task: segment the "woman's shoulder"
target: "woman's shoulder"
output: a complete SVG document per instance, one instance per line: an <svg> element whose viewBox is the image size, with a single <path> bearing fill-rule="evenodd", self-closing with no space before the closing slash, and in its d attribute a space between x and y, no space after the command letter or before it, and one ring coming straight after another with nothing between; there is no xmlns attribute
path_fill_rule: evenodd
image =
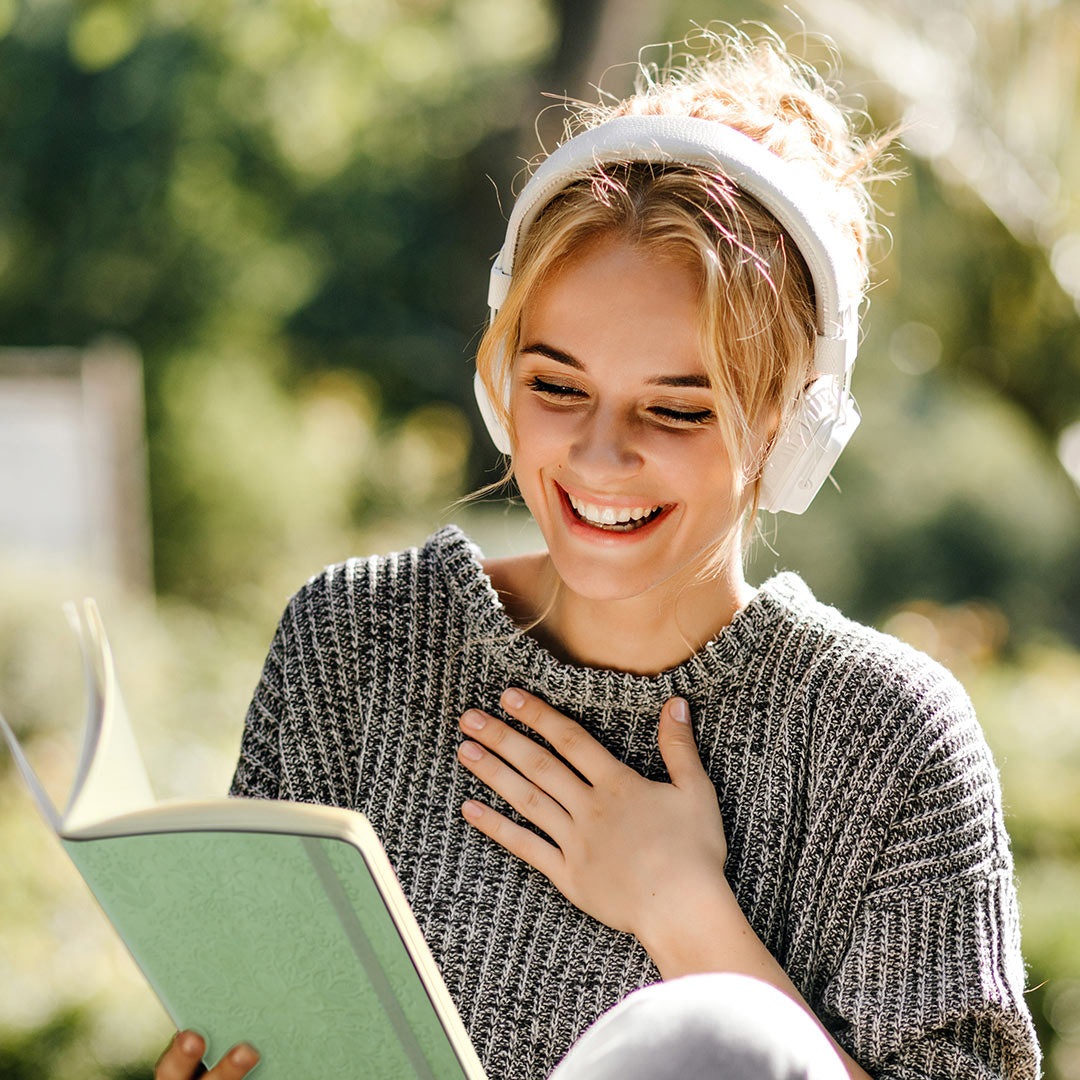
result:
<svg viewBox="0 0 1080 1080"><path fill-rule="evenodd" d="M962 689L956 679L941 663L896 636L847 616L836 607L818 599L800 575L790 570L775 575L761 586L755 599L767 609L780 638L788 649L793 645L805 653L804 659L815 661L818 667L844 668L867 677L886 679L901 677L916 687L947 682L953 690Z"/></svg>
<svg viewBox="0 0 1080 1080"><path fill-rule="evenodd" d="M785 574L769 583L779 617L787 624L786 650L792 655L803 649L801 706L808 719L810 754L822 785L859 804L859 817L868 824L875 815L890 823L904 851L883 861L875 871L874 888L920 880L916 864L936 866L941 881L996 871L1007 863L1007 842L1001 817L1001 798L997 768L967 692L957 678L938 661L892 635L853 620L818 600L796 575ZM942 840L947 831L967 838Z"/></svg>
<svg viewBox="0 0 1080 1080"><path fill-rule="evenodd" d="M948 730L975 724L971 700L959 680L940 662L889 633L847 617L838 609L818 599L799 575L786 571L767 581L759 591L758 600L770 614L774 632L768 641L778 663L790 668L791 682L811 698L816 709L852 726L881 734L891 731L895 737L934 739Z"/></svg>
<svg viewBox="0 0 1080 1080"><path fill-rule="evenodd" d="M329 614L348 610L354 617L363 609L373 609L389 618L397 608L410 610L436 603L457 603L465 606L474 616L483 611L494 613L499 605L499 597L487 574L482 552L457 525L447 525L432 534L420 545L382 553L353 557L328 565L308 579L290 600L287 611Z"/></svg>

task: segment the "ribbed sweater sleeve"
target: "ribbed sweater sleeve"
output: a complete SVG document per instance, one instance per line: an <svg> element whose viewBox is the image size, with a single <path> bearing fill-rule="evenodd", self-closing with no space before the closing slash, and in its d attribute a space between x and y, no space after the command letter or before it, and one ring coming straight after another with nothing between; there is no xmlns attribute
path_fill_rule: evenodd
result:
<svg viewBox="0 0 1080 1080"><path fill-rule="evenodd" d="M1011 858L1003 822L996 769L965 693L942 671L937 686L925 688L909 741L896 746L888 764L905 789L858 908L848 948L824 995L823 1012L844 1022L839 1031L851 1052L877 1080L934 1080L1001 1077L1030 1078L1039 1075L1030 1022L1022 997L1024 975Z"/></svg>
<svg viewBox="0 0 1080 1080"><path fill-rule="evenodd" d="M274 636L264 666L247 712L238 760L229 792L231 796L254 798L275 799L280 797L281 767L278 738L280 719L284 713L284 636L281 624Z"/></svg>

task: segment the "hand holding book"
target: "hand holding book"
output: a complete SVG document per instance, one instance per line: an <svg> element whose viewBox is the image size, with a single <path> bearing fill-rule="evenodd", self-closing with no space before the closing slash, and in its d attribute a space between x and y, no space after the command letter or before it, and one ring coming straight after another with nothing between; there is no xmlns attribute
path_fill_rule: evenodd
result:
<svg viewBox="0 0 1080 1080"><path fill-rule="evenodd" d="M229 1051L213 1069L207 1072L201 1063L206 1043L194 1032L186 1031L177 1033L156 1064L153 1080L238 1080L247 1075L258 1061L258 1054L248 1044L241 1044Z"/></svg>

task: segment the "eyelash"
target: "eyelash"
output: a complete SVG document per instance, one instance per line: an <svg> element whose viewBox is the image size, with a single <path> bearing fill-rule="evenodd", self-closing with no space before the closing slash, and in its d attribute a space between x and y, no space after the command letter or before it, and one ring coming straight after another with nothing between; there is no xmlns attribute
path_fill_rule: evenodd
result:
<svg viewBox="0 0 1080 1080"><path fill-rule="evenodd" d="M660 406L654 406L649 411L665 420L682 424L697 425L709 422L714 416L712 410L704 410L685 412ZM532 376L529 381L529 388L535 392L562 398L577 398L585 393L576 388L549 382L537 376Z"/></svg>

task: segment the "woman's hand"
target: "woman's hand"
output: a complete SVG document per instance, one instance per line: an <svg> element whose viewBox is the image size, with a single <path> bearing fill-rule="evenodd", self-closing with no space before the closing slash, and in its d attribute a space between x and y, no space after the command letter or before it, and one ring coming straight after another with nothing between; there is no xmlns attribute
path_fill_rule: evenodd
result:
<svg viewBox="0 0 1080 1080"><path fill-rule="evenodd" d="M193 1031L177 1032L157 1062L153 1080L191 1080L196 1077L206 1080L238 1080L250 1072L259 1059L259 1055L250 1045L243 1043L234 1047L208 1072L202 1065L201 1060L205 1047L203 1039Z"/></svg>
<svg viewBox="0 0 1080 1080"><path fill-rule="evenodd" d="M580 726L534 696L511 687L500 698L504 709L548 742L556 754L492 716L474 709L461 716L461 729L471 738L459 747L459 760L555 843L550 843L494 810L470 800L462 809L467 821L545 875L576 906L608 926L634 934L644 945L667 934L671 924L727 901L731 896L723 871L727 851L716 791L699 760L685 700L670 698L661 711L657 740L671 783L651 782L618 760Z"/></svg>

